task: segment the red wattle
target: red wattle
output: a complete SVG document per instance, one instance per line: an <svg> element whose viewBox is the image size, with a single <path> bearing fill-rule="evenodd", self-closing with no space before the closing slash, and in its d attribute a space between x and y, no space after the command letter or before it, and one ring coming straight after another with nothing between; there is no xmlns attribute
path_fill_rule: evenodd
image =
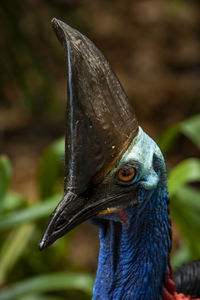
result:
<svg viewBox="0 0 200 300"><path fill-rule="evenodd" d="M172 267L170 263L170 258L168 262L169 270L169 277L166 281L164 285L163 294L163 300L200 300L200 298L195 298L195 299L190 297L189 295L185 295L181 293L177 293L175 290L175 284L174 286L173 276Z"/></svg>

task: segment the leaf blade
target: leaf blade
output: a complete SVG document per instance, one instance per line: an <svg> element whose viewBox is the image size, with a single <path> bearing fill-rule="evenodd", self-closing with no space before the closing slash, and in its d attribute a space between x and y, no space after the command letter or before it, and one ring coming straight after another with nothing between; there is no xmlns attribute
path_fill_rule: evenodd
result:
<svg viewBox="0 0 200 300"><path fill-rule="evenodd" d="M10 228L14 226L39 219L49 215L55 208L61 198L61 194L57 194L43 201L38 204L32 205L26 208L10 213L1 216L0 221L0 231Z"/></svg>
<svg viewBox="0 0 200 300"><path fill-rule="evenodd" d="M64 273L55 273L39 276L19 282L1 290L0 295L0 300L12 300L30 293L41 293L53 291L58 290L77 289L86 293L90 295L92 294L93 284L93 278L91 275L78 273L72 273L66 272Z"/></svg>
<svg viewBox="0 0 200 300"><path fill-rule="evenodd" d="M191 182L196 181L200 181L200 159L194 158L188 158L190 159L186 159L180 163L175 167L173 169L170 173L168 179L168 187L170 196L174 195L179 188L185 184Z"/></svg>
<svg viewBox="0 0 200 300"><path fill-rule="evenodd" d="M199 148L200 148L200 114L198 114L187 120L181 123L181 132L186 136Z"/></svg>
<svg viewBox="0 0 200 300"><path fill-rule="evenodd" d="M11 172L12 174L11 167L9 160L6 156L1 156L0 159L0 210L2 209L3 205L3 201L6 195L11 178Z"/></svg>

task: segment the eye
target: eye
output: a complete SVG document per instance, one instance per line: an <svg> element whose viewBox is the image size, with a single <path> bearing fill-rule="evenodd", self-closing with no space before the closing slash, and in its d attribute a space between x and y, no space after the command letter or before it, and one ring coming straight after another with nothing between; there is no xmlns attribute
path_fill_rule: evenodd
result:
<svg viewBox="0 0 200 300"><path fill-rule="evenodd" d="M136 169L132 167L125 167L123 168L122 168L118 171L117 178L121 181L127 182L130 181L135 177L136 173Z"/></svg>

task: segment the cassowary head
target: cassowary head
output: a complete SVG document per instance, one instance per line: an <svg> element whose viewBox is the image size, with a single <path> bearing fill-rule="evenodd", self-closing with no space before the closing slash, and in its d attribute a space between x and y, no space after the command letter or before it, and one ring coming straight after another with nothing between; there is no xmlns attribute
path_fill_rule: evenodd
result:
<svg viewBox="0 0 200 300"><path fill-rule="evenodd" d="M152 201L152 194L160 187L166 187L166 175L164 159L158 146L138 125L133 109L126 96L117 78L112 71L106 59L90 40L61 21L53 19L52 24L58 38L65 49L67 55L68 73L68 94L67 113L65 173L64 194L63 198L51 216L47 229L40 243L40 249L45 248L79 224L86 220L93 218L97 220L109 219L122 223L125 227L129 222L130 214L136 214Z"/></svg>

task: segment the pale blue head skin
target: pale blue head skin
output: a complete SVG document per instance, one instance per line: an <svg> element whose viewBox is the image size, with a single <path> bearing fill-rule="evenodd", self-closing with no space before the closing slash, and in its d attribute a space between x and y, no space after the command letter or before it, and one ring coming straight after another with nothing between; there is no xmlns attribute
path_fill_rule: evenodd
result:
<svg viewBox="0 0 200 300"><path fill-rule="evenodd" d="M166 168L164 158L160 149L153 139L148 136L142 129L143 128L139 127L139 131L137 136L133 140L131 144L127 150L123 155L117 167L110 172L108 176L109 177L111 176L126 163L130 161L134 161L139 163L141 167L139 172L140 180L142 180L143 187L147 190L151 190L157 187L159 183L159 177L153 166L153 157L155 154L161 163L160 166L161 167L166 179ZM109 180L106 177L105 180Z"/></svg>
<svg viewBox="0 0 200 300"><path fill-rule="evenodd" d="M168 259L171 246L171 225L168 210L169 197L168 196L166 180L166 169L163 156L157 144L140 128L138 134L122 157L117 167L110 172L105 179L105 182L109 181L123 165L129 164L135 167L137 171L136 176L128 187L137 190L136 196L126 205L120 206L126 214L127 222L123 221L119 214L113 213L97 218L96 222L99 226L100 230L100 246L99 261L93 296L93 300L101 299L102 300L120 299L133 300L153 300L162 299L162 294L165 280L168 278Z"/></svg>

